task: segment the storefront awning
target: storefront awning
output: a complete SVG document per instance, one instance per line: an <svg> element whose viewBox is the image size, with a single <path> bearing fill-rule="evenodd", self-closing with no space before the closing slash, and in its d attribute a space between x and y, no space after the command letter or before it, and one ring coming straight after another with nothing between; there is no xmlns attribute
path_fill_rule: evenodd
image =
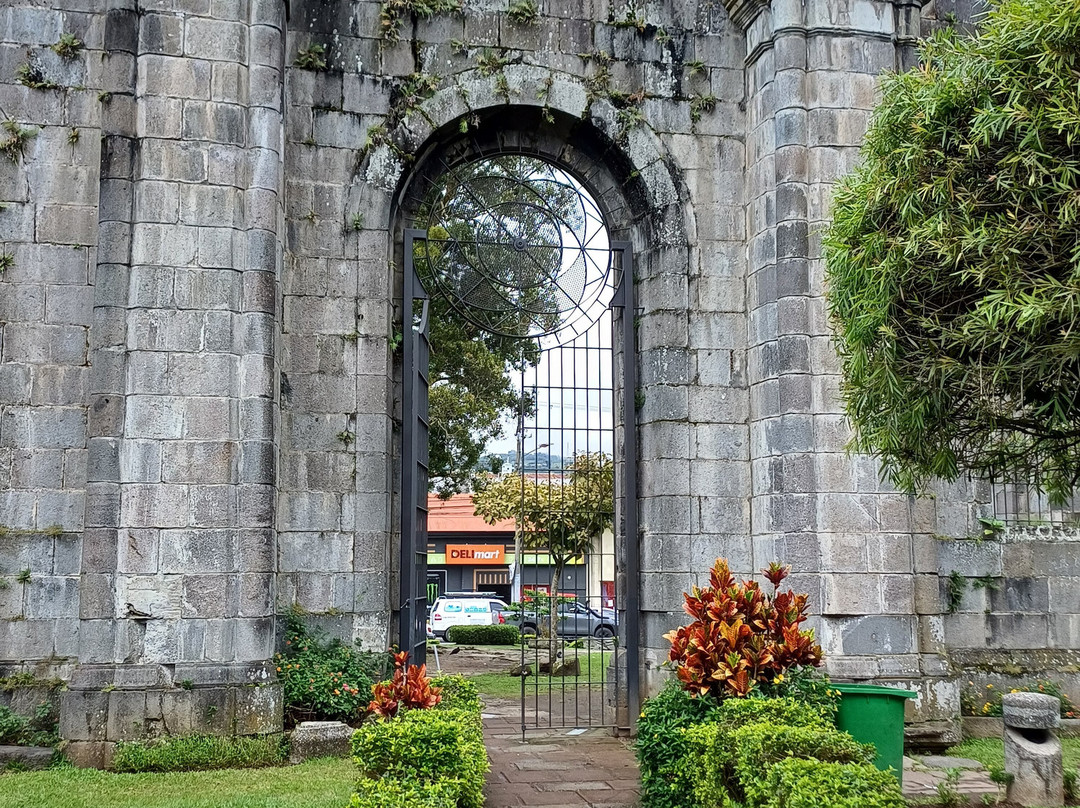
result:
<svg viewBox="0 0 1080 808"><path fill-rule="evenodd" d="M523 566L552 566L552 562L550 554L546 553L525 553L523 556ZM428 552L427 560L428 566L446 566L446 553L441 553ZM567 562L567 566L571 566L584 565L585 561L584 557L577 557ZM507 557L508 562L513 561L512 554Z"/></svg>

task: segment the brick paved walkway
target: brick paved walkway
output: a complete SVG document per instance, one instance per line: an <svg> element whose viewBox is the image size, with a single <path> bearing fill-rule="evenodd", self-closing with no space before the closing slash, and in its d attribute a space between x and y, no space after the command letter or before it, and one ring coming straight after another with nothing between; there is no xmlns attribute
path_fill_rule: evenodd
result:
<svg viewBox="0 0 1080 808"><path fill-rule="evenodd" d="M961 769L961 774L959 780L954 787L957 792L977 803L984 795L1004 796L1004 792L990 780L989 775L977 761L941 756L905 756L904 763L903 789L905 797L912 798L933 797L937 795L937 786L946 780L949 768Z"/></svg>
<svg viewBox="0 0 1080 808"><path fill-rule="evenodd" d="M484 718L485 740L491 765L486 788L486 808L508 808L520 806L565 806L569 808L634 808L638 803L638 769L627 740L613 737L610 730L592 729L571 736L567 730L530 731L522 743L519 707L516 701L487 699Z"/></svg>

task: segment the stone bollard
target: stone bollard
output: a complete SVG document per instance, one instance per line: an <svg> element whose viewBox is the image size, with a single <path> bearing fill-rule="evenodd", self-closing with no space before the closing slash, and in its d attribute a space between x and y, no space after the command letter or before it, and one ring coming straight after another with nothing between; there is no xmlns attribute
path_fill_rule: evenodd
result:
<svg viewBox="0 0 1080 808"><path fill-rule="evenodd" d="M1058 698L1036 693L1007 693L1003 699L1005 771L1013 777L1008 787L1007 798L1024 806L1062 806L1064 801L1062 750L1061 744L1053 730L1060 724L1060 702Z"/></svg>
<svg viewBox="0 0 1080 808"><path fill-rule="evenodd" d="M355 730L342 722L332 721L305 721L294 729L290 737L290 762L296 764L313 758L324 757L345 757L351 753L351 739Z"/></svg>

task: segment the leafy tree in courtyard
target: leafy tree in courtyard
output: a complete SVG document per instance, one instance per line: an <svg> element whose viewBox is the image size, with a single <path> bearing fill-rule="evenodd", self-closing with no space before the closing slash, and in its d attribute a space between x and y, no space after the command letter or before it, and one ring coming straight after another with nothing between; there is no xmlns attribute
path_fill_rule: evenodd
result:
<svg viewBox="0 0 1080 808"><path fill-rule="evenodd" d="M488 334L458 316L445 300L435 294L431 303L430 330L432 345L429 373L430 438L429 443L431 477L436 488L442 494L448 495L470 488L473 477L483 466L485 446L503 435L502 417L521 406L530 407L530 401L522 402L510 375L525 364L534 364L538 359L535 343Z"/></svg>
<svg viewBox="0 0 1080 808"><path fill-rule="evenodd" d="M888 477L909 490L934 477L954 479L963 471L1027 479L1060 496L1074 487L1080 475L1080 84L1080 0L1001 0L973 39L945 31L924 44L920 68L885 78L858 169L835 188L832 224L825 238L827 298L842 362L843 400L855 430L853 448L879 455Z"/></svg>
<svg viewBox="0 0 1080 808"><path fill-rule="evenodd" d="M612 527L614 512L614 477L612 459L604 453L577 454L565 467L564 476L549 478L526 474L509 474L491 484L475 496L475 512L489 524L513 518L523 547L529 550L546 550L552 558L551 594L553 601L549 614L549 634L553 650L557 643L557 609L553 603L565 568L573 559L586 555L605 530Z"/></svg>
<svg viewBox="0 0 1080 808"><path fill-rule="evenodd" d="M430 425L430 474L434 487L445 496L469 488L476 473L485 469L484 451L489 442L503 435L502 419L522 407L528 412L532 403L515 389L512 375L539 362L539 344L526 336L535 330L548 331L557 324L560 302L547 279L561 267L562 255L558 230L551 226L553 210L555 221L571 222L576 214L577 191L552 178L547 164L519 155L506 155L457 167L446 172L421 210L420 220L429 224L429 240L416 246L417 265L431 294ZM484 305L508 310L504 316L487 315L500 334L474 323L477 312L461 310L479 298ZM506 244L517 237L529 245L528 255ZM507 290L520 286L520 293L505 296Z"/></svg>

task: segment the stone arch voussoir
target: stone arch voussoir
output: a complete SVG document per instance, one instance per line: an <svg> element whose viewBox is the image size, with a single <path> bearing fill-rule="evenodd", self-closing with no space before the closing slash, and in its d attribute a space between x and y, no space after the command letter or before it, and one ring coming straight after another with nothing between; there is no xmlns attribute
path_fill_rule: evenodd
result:
<svg viewBox="0 0 1080 808"><path fill-rule="evenodd" d="M687 247L693 232L688 196L665 146L646 120L622 131L617 109L608 99L591 99L583 81L574 75L530 65L512 64L499 70L505 81L500 88L492 76L475 69L456 74L452 83L440 89L402 117L396 126L386 133L386 141L370 150L362 176L368 188L365 194L387 195L398 202L410 177L405 155L425 155L434 145L456 137L464 120L468 128L470 117L517 108L535 113L544 107L554 116L588 121L617 151L618 161L623 164L623 196L635 195L638 202L633 217L637 225L645 224L645 234L639 226L633 228L654 247ZM388 210L397 207L384 196L368 209ZM543 154L550 159L560 161L560 153Z"/></svg>

